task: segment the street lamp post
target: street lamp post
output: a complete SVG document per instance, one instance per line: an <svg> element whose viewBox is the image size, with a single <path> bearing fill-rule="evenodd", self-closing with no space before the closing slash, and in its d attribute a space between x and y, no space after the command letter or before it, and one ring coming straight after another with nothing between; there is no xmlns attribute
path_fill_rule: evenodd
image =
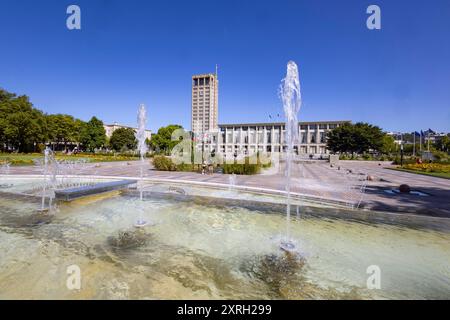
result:
<svg viewBox="0 0 450 320"><path fill-rule="evenodd" d="M400 158L401 163L401 167L403 167L403 143L401 143L401 148L400 146L401 150L401 160Z"/></svg>

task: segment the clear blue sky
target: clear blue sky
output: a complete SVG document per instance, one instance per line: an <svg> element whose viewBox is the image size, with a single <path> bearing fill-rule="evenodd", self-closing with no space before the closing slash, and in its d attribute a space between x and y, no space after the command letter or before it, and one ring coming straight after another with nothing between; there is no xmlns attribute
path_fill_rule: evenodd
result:
<svg viewBox="0 0 450 320"><path fill-rule="evenodd" d="M190 129L191 74L211 72L219 65L220 90L219 123L269 121L268 114L282 114L282 107L277 95L278 86L285 73L286 63L291 59L299 64L304 103L300 115L300 120L340 120L365 121L376 124L387 130L410 131L431 128L440 131L450 131L450 0L421 1L309 0L282 1L218 0L177 1L121 0L0 0L0 87L16 93L29 95L35 106L49 113L68 113L87 121L94 114L107 123L116 122L135 125L138 105L142 102L148 106L149 127L153 130L170 123L178 123ZM66 27L66 7L71 4L80 5L82 12L82 31L69 31ZM377 3L382 9L382 31L369 31L366 27L366 7Z"/></svg>

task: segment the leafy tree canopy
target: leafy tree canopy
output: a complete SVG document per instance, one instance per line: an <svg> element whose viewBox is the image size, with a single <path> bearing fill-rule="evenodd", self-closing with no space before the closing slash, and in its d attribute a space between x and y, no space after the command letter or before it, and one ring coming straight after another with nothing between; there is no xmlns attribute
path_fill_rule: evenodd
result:
<svg viewBox="0 0 450 320"><path fill-rule="evenodd" d="M449 152L450 150L450 137L448 136L444 136L438 140L437 141L435 144L435 147L437 150Z"/></svg>
<svg viewBox="0 0 450 320"><path fill-rule="evenodd" d="M372 150L382 152L384 143L388 143L390 142L384 139L385 135L379 127L366 123L358 123L354 124L345 124L329 132L327 136L327 145L330 150L335 153L356 153L360 154Z"/></svg>
<svg viewBox="0 0 450 320"><path fill-rule="evenodd" d="M84 125L84 122L69 115L59 114L54 115L47 115L48 131L49 139L53 142L63 143L74 142L80 142L80 131Z"/></svg>
<svg viewBox="0 0 450 320"><path fill-rule="evenodd" d="M162 152L168 155L172 149L180 142L178 141L172 141L172 135L174 131L178 129L182 129L182 126L178 125L169 125L159 129L157 134L153 135L150 143L153 149L157 152Z"/></svg>
<svg viewBox="0 0 450 320"><path fill-rule="evenodd" d="M80 140L84 147L88 150L92 152L96 149L100 148L104 146L106 142L106 133L103 124L103 122L95 117L92 117L91 120L84 125L81 131Z"/></svg>
<svg viewBox="0 0 450 320"><path fill-rule="evenodd" d="M122 151L131 150L135 149L137 145L137 141L135 137L135 132L133 129L129 128L119 128L112 133L109 143L112 149L116 151Z"/></svg>
<svg viewBox="0 0 450 320"><path fill-rule="evenodd" d="M27 96L18 96L0 88L0 151L7 150L12 150L22 152L39 151L38 146L43 144L52 142L65 144L70 143L83 143L86 148L92 151L103 146L106 140L105 130L101 121L94 117L87 123L68 115L62 114L48 115L34 107Z"/></svg>
<svg viewBox="0 0 450 320"><path fill-rule="evenodd" d="M380 150L379 151L384 154L391 154L395 152L397 148L397 146L393 137L386 134L385 134L382 139L382 146Z"/></svg>
<svg viewBox="0 0 450 320"><path fill-rule="evenodd" d="M0 150L5 147L23 152L33 151L37 144L45 142L47 138L46 121L45 115L39 110L33 107L27 96L17 96L0 88Z"/></svg>

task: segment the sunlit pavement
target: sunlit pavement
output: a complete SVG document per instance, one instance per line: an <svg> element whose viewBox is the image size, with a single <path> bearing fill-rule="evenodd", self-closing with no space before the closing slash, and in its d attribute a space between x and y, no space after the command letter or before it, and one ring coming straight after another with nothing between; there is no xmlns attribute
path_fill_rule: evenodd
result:
<svg viewBox="0 0 450 320"><path fill-rule="evenodd" d="M386 162L364 161L341 161L339 166L331 167L327 161L306 161L294 164L291 191L299 193L326 198L352 202L358 202L361 196L358 192L358 188L365 183L363 178L367 175L371 175L374 181L368 181L362 200L361 206L368 209L404 213L404 212L450 218L450 180L428 176L390 170L388 168L393 166ZM73 174L87 175L132 177L139 177L140 162L136 161L130 162L114 162L90 164L83 164ZM199 173L187 172L164 172L154 170L151 162L147 160L144 175L147 178L181 180L225 184L229 184L229 175L219 174L203 175ZM284 168L282 164L274 175L267 172L259 175L245 176L237 176L236 185L241 186L285 191ZM429 195L421 196L409 194L389 194L385 190L397 188L402 184L407 184L413 189ZM10 167L9 174L41 174L41 169L36 166Z"/></svg>

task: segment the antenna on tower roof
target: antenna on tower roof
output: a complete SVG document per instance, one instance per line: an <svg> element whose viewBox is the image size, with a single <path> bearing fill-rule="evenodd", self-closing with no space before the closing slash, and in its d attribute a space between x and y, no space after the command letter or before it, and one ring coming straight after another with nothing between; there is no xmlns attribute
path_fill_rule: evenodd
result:
<svg viewBox="0 0 450 320"><path fill-rule="evenodd" d="M218 78L218 66L216 63L215 76L217 80Z"/></svg>

